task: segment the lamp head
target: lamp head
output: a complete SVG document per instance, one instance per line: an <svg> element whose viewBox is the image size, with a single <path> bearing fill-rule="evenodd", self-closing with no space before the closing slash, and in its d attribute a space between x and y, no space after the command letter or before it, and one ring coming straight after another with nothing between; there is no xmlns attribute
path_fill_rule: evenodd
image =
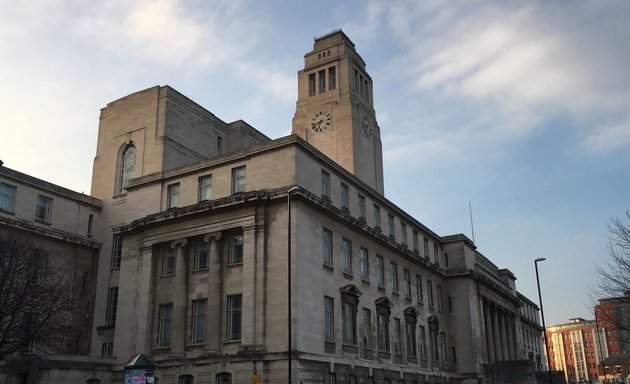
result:
<svg viewBox="0 0 630 384"><path fill-rule="evenodd" d="M539 258L536 258L534 261L535 263L547 260L543 257Z"/></svg>

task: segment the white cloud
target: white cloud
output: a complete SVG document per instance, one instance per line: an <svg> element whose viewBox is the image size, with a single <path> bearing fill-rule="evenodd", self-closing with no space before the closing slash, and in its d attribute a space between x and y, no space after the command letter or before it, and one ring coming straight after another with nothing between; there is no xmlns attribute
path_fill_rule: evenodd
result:
<svg viewBox="0 0 630 384"><path fill-rule="evenodd" d="M624 148L630 146L630 116L626 116L624 120L618 123L602 127L593 132L585 138L582 144L584 149L591 153L603 153Z"/></svg>

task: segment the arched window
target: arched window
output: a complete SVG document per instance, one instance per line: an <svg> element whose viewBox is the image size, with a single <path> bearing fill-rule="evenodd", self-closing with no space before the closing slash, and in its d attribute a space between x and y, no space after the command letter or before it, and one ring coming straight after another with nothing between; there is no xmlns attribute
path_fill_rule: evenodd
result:
<svg viewBox="0 0 630 384"><path fill-rule="evenodd" d="M126 192L125 188L134 174L136 153L136 149L133 144L129 144L123 149L120 161L119 174L119 184L118 193L121 194L127 193Z"/></svg>
<svg viewBox="0 0 630 384"><path fill-rule="evenodd" d="M194 379L193 375L189 374L184 374L186 375L181 375L179 378L179 384L194 384Z"/></svg>
<svg viewBox="0 0 630 384"><path fill-rule="evenodd" d="M216 376L216 384L231 384L231 374L226 372L221 372L223 373L218 373Z"/></svg>

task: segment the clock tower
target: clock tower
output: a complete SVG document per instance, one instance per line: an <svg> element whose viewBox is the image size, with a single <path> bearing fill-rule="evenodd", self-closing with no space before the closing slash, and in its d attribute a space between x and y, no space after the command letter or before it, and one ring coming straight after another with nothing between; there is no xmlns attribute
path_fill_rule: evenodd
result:
<svg viewBox="0 0 630 384"><path fill-rule="evenodd" d="M372 80L365 70L365 63L356 51L353 43L342 31L338 30L315 39L313 50L305 55L305 67L298 72L298 101L292 125L292 133L301 137L381 194L384 194L383 181L382 148L379 128L377 123L373 106Z"/></svg>

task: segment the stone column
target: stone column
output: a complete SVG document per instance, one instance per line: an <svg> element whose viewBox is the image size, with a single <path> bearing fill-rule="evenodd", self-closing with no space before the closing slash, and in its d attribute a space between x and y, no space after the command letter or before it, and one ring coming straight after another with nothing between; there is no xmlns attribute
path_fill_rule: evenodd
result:
<svg viewBox="0 0 630 384"><path fill-rule="evenodd" d="M501 310L499 314L500 329L501 337L502 359L505 361L509 360L509 356L507 336L506 321L506 310Z"/></svg>
<svg viewBox="0 0 630 384"><path fill-rule="evenodd" d="M255 227L253 225L243 228L243 261L242 290L243 294L242 301L242 314L241 345L250 347L255 344L256 334L255 329L256 319L260 310L256 305L257 289L257 259L255 243Z"/></svg>
<svg viewBox="0 0 630 384"><path fill-rule="evenodd" d="M489 303L485 299L483 303L484 315L485 331L486 339L486 343L488 359L487 363L493 363L495 360L495 353L493 333L492 327L491 310Z"/></svg>
<svg viewBox="0 0 630 384"><path fill-rule="evenodd" d="M221 318L223 311L222 305L223 295L223 281L222 262L220 242L222 236L220 232L214 232L204 236L204 241L209 242L208 269L207 317L206 342L205 350L211 354L220 354L222 337L223 338Z"/></svg>
<svg viewBox="0 0 630 384"><path fill-rule="evenodd" d="M171 353L176 354L183 354L185 351L185 346L187 338L186 332L188 323L187 318L188 309L187 304L187 293L188 277L187 258L184 248L187 244L187 239L179 239L171 242L171 247L176 250L175 273L173 285L173 292L172 296L173 300L172 326L171 337Z"/></svg>
<svg viewBox="0 0 630 384"><path fill-rule="evenodd" d="M518 360L517 341L518 337L516 327L516 317L514 314L510 313L508 317L508 337L509 335L508 341L510 353L510 360Z"/></svg>
<svg viewBox="0 0 630 384"><path fill-rule="evenodd" d="M493 328L494 334L493 334L495 349L495 356L497 361L503 361L503 354L501 342L501 338L499 321L498 316L498 309L496 305L492 307L493 313L492 312Z"/></svg>
<svg viewBox="0 0 630 384"><path fill-rule="evenodd" d="M133 354L146 353L152 350L152 324L151 320L155 317L152 311L152 304L153 298L150 293L153 282L152 259L153 254L151 246L140 247L140 253L138 259L137 287L134 322L136 328L135 332L134 349Z"/></svg>

